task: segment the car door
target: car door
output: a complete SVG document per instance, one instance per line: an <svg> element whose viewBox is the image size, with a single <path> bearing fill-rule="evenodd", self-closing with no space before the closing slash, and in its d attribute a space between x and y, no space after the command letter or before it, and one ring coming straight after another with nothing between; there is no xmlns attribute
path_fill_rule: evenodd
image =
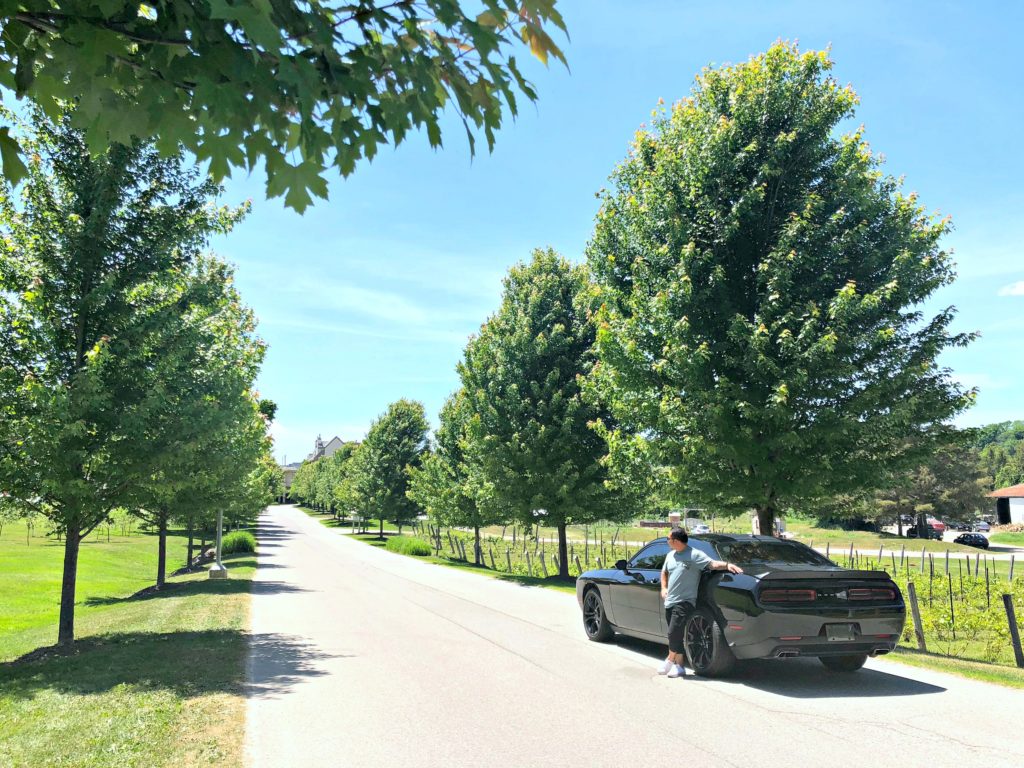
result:
<svg viewBox="0 0 1024 768"><path fill-rule="evenodd" d="M618 618L616 624L622 628L657 636L664 635L663 604L660 593L661 567L670 548L666 540L654 541L639 552L630 560L621 582L611 586L613 611Z"/></svg>

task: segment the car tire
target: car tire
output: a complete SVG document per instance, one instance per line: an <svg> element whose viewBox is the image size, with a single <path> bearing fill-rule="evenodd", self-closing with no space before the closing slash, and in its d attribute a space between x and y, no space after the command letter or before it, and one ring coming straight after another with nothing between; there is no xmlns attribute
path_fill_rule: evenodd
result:
<svg viewBox="0 0 1024 768"><path fill-rule="evenodd" d="M830 671L835 672L848 673L857 671L863 667L868 657L866 654L855 654L851 655L831 656L818 657L822 664Z"/></svg>
<svg viewBox="0 0 1024 768"><path fill-rule="evenodd" d="M732 669L736 660L724 637L721 628L710 611L705 608L700 608L692 614L686 624L684 638L684 648L691 667L697 675L708 677L718 677L727 675Z"/></svg>
<svg viewBox="0 0 1024 768"><path fill-rule="evenodd" d="M583 600L583 620L585 632L589 640L596 642L606 642L612 638L614 633L603 605L603 601L597 588L591 588L585 592Z"/></svg>

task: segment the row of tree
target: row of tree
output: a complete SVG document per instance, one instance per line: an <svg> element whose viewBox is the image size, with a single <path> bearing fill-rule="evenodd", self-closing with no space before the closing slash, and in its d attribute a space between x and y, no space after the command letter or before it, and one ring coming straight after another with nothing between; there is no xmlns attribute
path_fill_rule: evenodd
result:
<svg viewBox="0 0 1024 768"><path fill-rule="evenodd" d="M79 548L83 539L119 509L129 509L159 531L158 587L165 582L167 529L171 520L201 527L218 507L235 516L252 515L268 501L277 470L270 458L267 424L274 414L274 403L259 400L253 388L265 348L255 334L255 320L232 285L232 269L203 250L211 235L229 232L247 210L215 206L220 189L177 155L165 157L147 143L114 144L100 154L89 154L84 133L74 127L74 109L66 108L53 119L33 109L26 124L5 112L4 118L21 126L20 144L32 153L19 195L6 183L0 186L0 490L4 504L45 516L65 544L58 643L72 644Z"/></svg>
<svg viewBox="0 0 1024 768"><path fill-rule="evenodd" d="M562 574L566 575L565 525L631 516L652 503L708 507L720 514L756 510L761 530L771 531L776 514L788 508L817 508L884 489L954 446L959 436L949 423L974 400L936 360L943 350L968 344L974 335L951 332L952 306L926 317L921 304L954 279L952 260L940 243L950 221L936 217L886 173L859 130L840 136L839 127L853 118L857 95L834 80L828 55L781 42L748 62L703 72L689 97L657 113L651 126L642 129L603 193L584 266L574 266L551 251L535 251L532 261L510 270L500 308L470 341L458 369L462 387L444 405L433 447L408 462L408 496L436 520L471 526L539 517L559 531ZM384 512L383 497L397 510L406 478L391 463L375 481L390 487L386 497L361 476L376 469L359 447L351 460L358 469L346 503Z"/></svg>

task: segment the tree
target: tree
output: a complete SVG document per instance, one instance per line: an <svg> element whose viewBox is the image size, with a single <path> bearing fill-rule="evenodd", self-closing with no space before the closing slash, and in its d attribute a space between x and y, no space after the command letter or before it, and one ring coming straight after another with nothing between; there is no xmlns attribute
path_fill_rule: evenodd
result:
<svg viewBox="0 0 1024 768"><path fill-rule="evenodd" d="M608 446L591 426L596 421L611 422L611 416L601 406L584 398L582 383L593 367L596 328L587 303L589 286L584 268L572 266L551 250L535 250L531 262L513 267L505 279L501 308L482 326L479 336L470 341L458 369L470 417L468 428L478 462L477 503L507 507L525 525L537 524L534 511L545 510L542 523L557 527L559 539L559 576L568 577L567 524L630 517L636 506L628 493L609 486L610 472L603 462ZM484 489L494 498L480 497Z"/></svg>
<svg viewBox="0 0 1024 768"><path fill-rule="evenodd" d="M474 563L482 565L482 552L480 542L480 529L509 519L508 511L502 508L492 492L487 492L478 485L482 478L477 457L473 455L473 446L468 428L471 415L465 395L461 390L447 400L441 409L439 429L435 432L435 449L426 454L420 467L411 469L408 496L417 504L439 525L474 528Z"/></svg>
<svg viewBox="0 0 1024 768"><path fill-rule="evenodd" d="M650 437L680 496L725 510L757 510L761 530L770 532L778 509L878 487L886 469L913 465L945 439L945 422L971 405L973 395L957 386L935 360L944 349L966 345L974 335L950 332L953 307L926 317L921 303L954 279L952 260L939 244L950 223L927 214L915 195L903 195L898 181L884 174L859 131L839 137L836 128L854 115L857 95L830 77L832 63L824 52L799 53L795 45L780 43L743 64L703 71L692 93L640 132L604 195L587 255L604 303L599 337L601 385L628 431Z"/></svg>
<svg viewBox="0 0 1024 768"><path fill-rule="evenodd" d="M516 92L533 101L537 95L520 73L513 51L521 40L539 60L565 59L547 31L553 26L565 31L554 0L481 0L474 16L457 0L356 0L310 3L281 0L248 2L173 0L148 6L122 0L85 2L66 0L4 1L0 3L4 33L0 42L0 84L56 117L60 102L78 103L73 125L85 132L88 148L98 157L109 144L153 139L166 155L177 154L180 144L208 165L213 180L221 181L233 167L251 170L261 160L266 164L268 196L285 195L285 204L302 212L311 201L311 195L327 198L324 170L333 165L346 177L360 159L371 159L382 143L399 144L413 129L425 129L432 147L441 146L441 114L451 102L463 121L472 151L474 131L482 131L490 148L505 110L517 114ZM15 184L26 171L18 144L5 127L0 136L4 175Z"/></svg>
<svg viewBox="0 0 1024 768"><path fill-rule="evenodd" d="M990 424L977 430L974 444L980 451L980 461L986 490L990 491L1024 482L1024 421Z"/></svg>
<svg viewBox="0 0 1024 768"><path fill-rule="evenodd" d="M161 454L160 465L139 491L135 513L152 524L158 531L157 589L164 585L166 570L166 538L170 519L189 519L189 513L211 493L210 475L214 476L220 485L229 485L224 479L243 471L252 471L264 448L267 407L251 393L264 355L264 345L254 336L255 320L233 287L233 273L227 265L212 258L203 258L176 277L194 296L186 311L175 317L174 346L162 349L153 361L161 387L154 393L164 405L161 421L146 432L151 449ZM241 460L235 447L225 455L216 448L244 436L251 442L248 460Z"/></svg>
<svg viewBox="0 0 1024 768"><path fill-rule="evenodd" d="M897 516L900 535L902 531L902 515L914 516L918 537L926 538L929 528L927 518L933 515L945 521L972 522L985 506L984 483L979 464L977 451L967 444L968 433L956 434L947 445L941 447L921 465L894 475L891 484L874 494L879 506Z"/></svg>
<svg viewBox="0 0 1024 768"><path fill-rule="evenodd" d="M214 232L227 232L242 212L210 207L218 188L182 166L181 158L164 159L144 144L114 145L98 158L87 153L83 135L72 127L69 113L53 124L37 112L23 142L34 153L19 208L6 185L0 186L0 297L0 382L5 417L0 448L0 485L21 503L46 514L65 540L58 643L73 643L75 591L80 541L117 507L136 508L138 490L160 465L162 442L149 440L168 414L160 393L168 386L155 361L181 353L178 318L189 313L194 296L182 276Z"/></svg>
<svg viewBox="0 0 1024 768"><path fill-rule="evenodd" d="M418 506L408 497L409 469L418 467L427 446L428 426L422 404L403 399L390 405L385 413L372 423L365 439L355 454L355 491L361 501L365 516L377 516L380 521L380 539L384 538L383 525L385 519L394 520L399 526L412 520L419 512Z"/></svg>

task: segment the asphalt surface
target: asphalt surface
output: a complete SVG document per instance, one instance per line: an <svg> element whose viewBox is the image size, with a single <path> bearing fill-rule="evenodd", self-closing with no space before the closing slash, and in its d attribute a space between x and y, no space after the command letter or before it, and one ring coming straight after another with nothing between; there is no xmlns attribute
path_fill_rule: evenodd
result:
<svg viewBox="0 0 1024 768"><path fill-rule="evenodd" d="M1024 692L875 660L855 675L832 675L813 659L747 663L731 680L667 679L654 673L665 648L645 643L594 644L586 640L573 595L512 584L395 555L351 540L291 507L272 507L261 517L260 564L254 586L246 741L247 762L252 766L531 766L639 768L656 762L702 766L950 766L954 768L1024 766Z"/></svg>

